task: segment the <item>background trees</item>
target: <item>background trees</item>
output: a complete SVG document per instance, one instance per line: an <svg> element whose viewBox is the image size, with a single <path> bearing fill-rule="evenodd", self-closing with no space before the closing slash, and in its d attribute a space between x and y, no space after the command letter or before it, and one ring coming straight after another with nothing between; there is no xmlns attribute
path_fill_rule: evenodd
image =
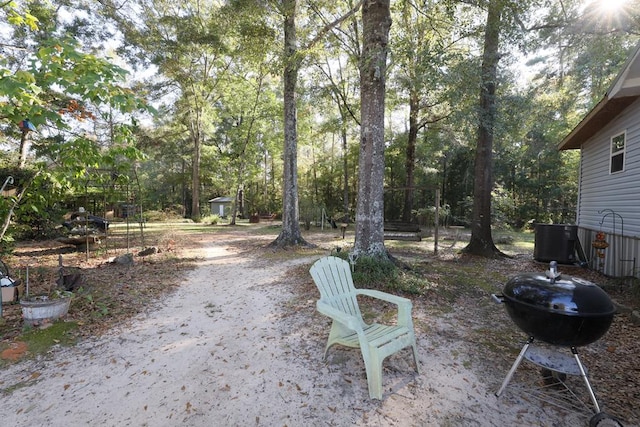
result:
<svg viewBox="0 0 640 427"><path fill-rule="evenodd" d="M90 46L82 46L82 32L74 25L64 25L61 20L62 9L38 2L27 5L15 2L4 2L0 10L4 19L2 47L8 53L0 59L0 129L2 133L2 182L8 182L10 176L14 178L9 192L0 199L1 220L0 241L4 239L14 212L19 215L19 225L29 232L46 233L67 200L79 194L87 194L88 182L95 182L99 169L111 165L106 181L117 181L121 166L132 163L142 158L142 154L133 146L131 129L136 124L130 120L133 112L148 109L141 97L137 96L125 80L127 72L96 53Z"/></svg>
<svg viewBox="0 0 640 427"><path fill-rule="evenodd" d="M33 1L5 3L0 11L6 29L1 35L5 55L0 60L0 122L3 164L14 164L1 178L21 167L36 174L38 164L53 165L69 182L53 185L66 195L76 191L91 168L109 168L109 149L135 146L137 153L125 150L132 160L116 163L136 172L141 196L150 210L178 207L185 215L196 219L208 213L207 199L222 195L235 197L238 216L276 212L286 218L284 229L297 241L295 227L319 221L323 208L330 217L355 219L358 199L371 209L379 200L356 192L361 187L383 192L383 220L426 221L424 213L433 206L435 190L439 189L451 224L474 225L473 202L490 201L482 206L482 242L490 242L491 226L522 227L533 222L572 222L577 186L576 153L558 153L554 146L601 96L637 41L638 13L629 1L621 11L606 11L574 1L538 3L491 0L487 5L501 9L500 36L492 55L498 61L494 76L481 83L482 39L489 25L479 18L488 11L470 2L397 0L389 5L391 20L388 60L379 77L385 80L384 114L374 120L376 126L384 124L382 178L372 181L359 138L371 129L362 119L361 89L367 89L359 63L363 58L363 23L356 2L311 1L299 14L296 30L300 43L285 56L284 2L168 2L164 0L139 0L123 4L75 0L52 7ZM488 119L478 108L478 93L494 84L492 144L476 152L477 133ZM492 171L486 183L474 169L478 152ZM358 232L363 251L371 248L365 237L380 233L377 219L374 231ZM283 85L286 70L296 71L296 85ZM156 116L137 112L146 106L142 98L155 107ZM38 131L24 131L17 125L27 118ZM484 182L483 199L473 193L473 183ZM63 166L62 148L86 155L67 156ZM10 200L2 199L3 213L11 206Z"/></svg>

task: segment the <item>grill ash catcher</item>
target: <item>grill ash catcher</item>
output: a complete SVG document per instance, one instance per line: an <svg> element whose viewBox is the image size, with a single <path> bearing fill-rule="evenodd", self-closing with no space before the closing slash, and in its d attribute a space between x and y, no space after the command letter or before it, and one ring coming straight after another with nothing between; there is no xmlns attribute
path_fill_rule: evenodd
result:
<svg viewBox="0 0 640 427"><path fill-rule="evenodd" d="M605 334L611 325L616 309L608 295L598 285L579 278L562 275L558 270L556 261L551 261L549 270L543 273L525 273L514 276L506 284L501 295L492 294L492 298L499 303L503 303L510 318L529 337L509 371L496 395L498 397L504 392L521 362L525 359L541 367L562 384L567 375L581 376L596 413L589 422L590 427L623 426L618 420L602 412L588 378L586 370L579 357L577 348L595 342ZM551 345L547 346L536 345L535 340ZM561 349L569 349L571 354L559 351Z"/></svg>

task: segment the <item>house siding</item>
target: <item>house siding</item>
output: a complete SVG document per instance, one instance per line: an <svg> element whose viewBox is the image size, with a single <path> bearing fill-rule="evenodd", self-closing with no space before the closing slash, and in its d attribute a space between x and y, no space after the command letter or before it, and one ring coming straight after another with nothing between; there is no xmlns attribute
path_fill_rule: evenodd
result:
<svg viewBox="0 0 640 427"><path fill-rule="evenodd" d="M608 276L617 277L640 277L640 239L629 237L624 237L618 234L617 235L607 234L606 239L610 246L604 250L604 258L599 258L597 252L592 246L595 236L599 229L593 229L578 227L578 238L586 254L588 261L588 267L594 270L599 271Z"/></svg>
<svg viewBox="0 0 640 427"><path fill-rule="evenodd" d="M636 263L640 256L640 100L635 102L581 146L581 157L577 224L579 228L579 239L590 259L591 267L611 276L637 276ZM610 143L611 137L626 130L624 170L618 173L610 174ZM605 249L605 259L597 259L595 250L590 246L598 230L606 233L610 247Z"/></svg>

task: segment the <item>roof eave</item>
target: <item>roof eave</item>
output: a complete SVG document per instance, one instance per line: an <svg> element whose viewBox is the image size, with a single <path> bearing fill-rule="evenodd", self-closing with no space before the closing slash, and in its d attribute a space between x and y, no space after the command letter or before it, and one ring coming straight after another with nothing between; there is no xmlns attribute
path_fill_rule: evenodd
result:
<svg viewBox="0 0 640 427"><path fill-rule="evenodd" d="M638 75L637 65L640 60L640 43L638 43L619 73L609 87L604 96L598 103L582 120L558 145L558 150L578 149L594 134L605 126L608 122L612 120L634 101L640 97L640 79ZM635 67L635 71L631 70Z"/></svg>
<svg viewBox="0 0 640 427"><path fill-rule="evenodd" d="M582 120L558 145L559 150L579 149L589 138L601 129L618 115L633 102L640 97L637 95L614 98L608 98L606 95Z"/></svg>

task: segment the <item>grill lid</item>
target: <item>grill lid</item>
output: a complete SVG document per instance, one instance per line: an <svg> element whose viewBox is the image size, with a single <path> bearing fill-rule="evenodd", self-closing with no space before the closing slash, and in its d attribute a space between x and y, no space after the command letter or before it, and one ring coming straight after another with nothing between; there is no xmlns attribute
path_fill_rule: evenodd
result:
<svg viewBox="0 0 640 427"><path fill-rule="evenodd" d="M549 277L544 273L524 273L512 277L506 284L503 290L504 297L512 302L527 305L540 310L562 315L588 317L613 315L616 310L614 304L606 293L600 287L593 283L576 277L566 276Z"/></svg>

